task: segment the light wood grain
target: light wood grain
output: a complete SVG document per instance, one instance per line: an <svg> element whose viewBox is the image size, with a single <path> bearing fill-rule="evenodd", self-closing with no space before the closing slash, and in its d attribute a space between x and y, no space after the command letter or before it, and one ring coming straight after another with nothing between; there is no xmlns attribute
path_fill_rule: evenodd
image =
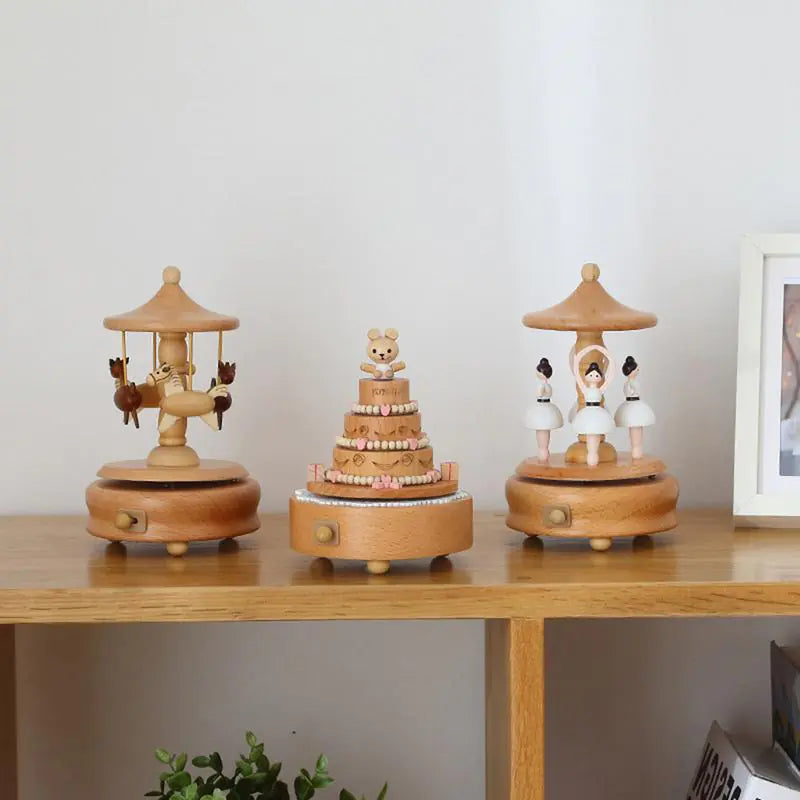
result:
<svg viewBox="0 0 800 800"><path fill-rule="evenodd" d="M375 489L370 486L360 486L319 481L308 481L307 486L308 491L321 496L344 498L369 499L379 500L384 499L395 500L440 497L454 493L458 488L458 480L441 480L434 483L405 486L399 489Z"/></svg>
<svg viewBox="0 0 800 800"><path fill-rule="evenodd" d="M619 452L616 461L602 462L592 468L584 463L566 463L564 454L553 454L546 463L536 458L527 458L517 466L516 473L520 477L552 481L600 482L632 479L652 476L664 472L666 468L663 462L658 458L646 455L639 459L633 460L628 452Z"/></svg>
<svg viewBox="0 0 800 800"><path fill-rule="evenodd" d="M201 541L239 536L256 530L260 523L257 513L260 491L258 483L250 478L220 483L181 484L177 487L162 484L152 485L128 481L99 480L90 485L86 492L86 500L90 513L87 529L93 535L114 541L155 542L169 543ZM138 527L120 525L122 514L138 519L142 518L144 524ZM180 554L181 548L172 548L173 554Z"/></svg>
<svg viewBox="0 0 800 800"><path fill-rule="evenodd" d="M16 711L15 629L13 625L0 625L0 797L14 800L18 797Z"/></svg>
<svg viewBox="0 0 800 800"><path fill-rule="evenodd" d="M751 529L735 531L728 510L681 511L677 530L641 542L620 541L607 553L592 552L583 541L546 539L543 545L506 528L504 512L476 514L475 543L470 551L452 556L451 572L432 571L428 561L395 562L391 573L374 585L359 564L337 563L330 575L316 576L307 557L289 550L286 515L266 515L260 533L242 537L233 552L221 551L215 543L196 543L181 560L169 558L162 548L129 544L123 557L85 532L86 517L0 517L0 623L346 619L441 619L797 615L800 608L800 530Z"/></svg>
<svg viewBox="0 0 800 800"><path fill-rule="evenodd" d="M416 450L372 451L361 451L340 447L334 447L332 457L332 467L344 473L361 476L375 476L388 475L393 477L408 476L420 476L434 468L434 455L432 447L424 447Z"/></svg>
<svg viewBox="0 0 800 800"><path fill-rule="evenodd" d="M596 264L588 264L582 270L582 281L571 295L559 304L541 311L527 313L523 318L523 324L531 328L552 330L597 332L641 329L655 326L658 320L654 314L635 310L620 303L607 292L598 280L600 272Z"/></svg>
<svg viewBox="0 0 800 800"><path fill-rule="evenodd" d="M300 552L311 555L345 559L390 561L398 559L432 558L466 550L471 546L473 537L473 519L472 498L466 498L441 504L419 505L414 507L325 505L299 501L294 498L290 499L290 516L291 546ZM333 522L338 529L336 540L321 544L315 534L318 528Z"/></svg>
<svg viewBox="0 0 800 800"><path fill-rule="evenodd" d="M494 619L487 621L485 634L486 660L486 800L544 800L544 620Z"/></svg>
<svg viewBox="0 0 800 800"><path fill-rule="evenodd" d="M678 485L676 480L667 473L653 477L624 481L569 483L511 478L506 482L506 496L509 506L507 522L510 528L534 535L545 534L558 537L606 538L627 537L672 529L677 524L676 507L678 496ZM563 508L570 518L568 525L552 524L548 511L554 507Z"/></svg>
<svg viewBox="0 0 800 800"><path fill-rule="evenodd" d="M355 439L360 438L371 440L399 440L411 438L419 439L422 432L421 421L421 415L417 413L386 416L388 417L347 413L344 419L344 436Z"/></svg>
<svg viewBox="0 0 800 800"><path fill-rule="evenodd" d="M409 382L406 378L397 378L390 380L377 380L369 378L361 378L359 382L359 403L363 405L387 405L408 403L410 395Z"/></svg>
<svg viewBox="0 0 800 800"><path fill-rule="evenodd" d="M198 465L186 467L154 466L143 460L133 460L107 463L96 472L99 477L114 480L162 483L189 483L236 480L246 478L249 474L244 467L236 462L212 459L200 459Z"/></svg>
<svg viewBox="0 0 800 800"><path fill-rule="evenodd" d="M173 332L177 333L232 330L239 326L238 318L222 315L204 308L191 299L180 286L181 273L176 267L166 267L162 273L163 285L151 299L141 306L131 311L104 319L103 325L110 330L144 332Z"/></svg>

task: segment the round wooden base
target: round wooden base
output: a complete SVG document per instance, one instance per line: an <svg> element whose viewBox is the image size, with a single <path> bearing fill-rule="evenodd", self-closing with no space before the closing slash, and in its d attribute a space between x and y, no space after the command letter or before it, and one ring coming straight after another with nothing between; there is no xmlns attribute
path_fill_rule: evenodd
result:
<svg viewBox="0 0 800 800"><path fill-rule="evenodd" d="M458 490L458 481L446 480L441 480L434 483L405 486L399 489L375 489L369 486L361 486L335 483L324 481L311 481L306 484L309 492L325 497L350 498L369 500L397 500L441 497L452 494Z"/></svg>
<svg viewBox="0 0 800 800"><path fill-rule="evenodd" d="M546 481L512 477L506 482L506 497L510 508L505 522L509 527L532 536L541 535L568 538L588 538L593 549L604 550L610 547L613 539L669 530L677 525L676 510L679 489L677 480L669 474L661 474L649 478L591 483Z"/></svg>
<svg viewBox="0 0 800 800"><path fill-rule="evenodd" d="M196 466L153 466L145 460L133 460L107 463L97 472L98 477L110 480L165 483L191 483L241 480L248 476L247 470L237 462L211 459L201 459Z"/></svg>
<svg viewBox="0 0 800 800"><path fill-rule="evenodd" d="M260 526L257 510L261 489L255 480L247 478L239 481L174 485L160 485L127 481L97 480L86 489L86 501L89 511L88 532L96 536L113 541L148 542L164 543L171 555L179 556L185 554L189 542L236 537L257 530Z"/></svg>
<svg viewBox="0 0 800 800"><path fill-rule="evenodd" d="M293 549L304 554L321 557L365 561L369 573L380 574L388 571L391 561L401 559L433 558L468 549L472 546L472 497L460 491L446 497L433 499L376 502L327 498L303 491L297 493L289 500L290 542Z"/></svg>
<svg viewBox="0 0 800 800"><path fill-rule="evenodd" d="M601 462L595 466L590 466L585 463L573 463L568 461L563 454L553 454L546 463L536 458L528 458L519 464L515 472L518 477L562 482L567 481L592 482L615 481L654 476L665 472L665 465L660 459L646 455L638 459L632 459L629 452L618 453L617 460L612 462Z"/></svg>

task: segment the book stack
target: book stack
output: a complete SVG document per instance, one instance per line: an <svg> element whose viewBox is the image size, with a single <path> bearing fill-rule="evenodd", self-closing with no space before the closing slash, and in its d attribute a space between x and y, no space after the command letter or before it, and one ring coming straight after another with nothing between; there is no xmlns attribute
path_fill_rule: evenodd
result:
<svg viewBox="0 0 800 800"><path fill-rule="evenodd" d="M771 642L771 676L773 745L765 749L727 733L715 721L711 726L697 767L687 793L687 800L800 800L800 648L783 648Z"/></svg>

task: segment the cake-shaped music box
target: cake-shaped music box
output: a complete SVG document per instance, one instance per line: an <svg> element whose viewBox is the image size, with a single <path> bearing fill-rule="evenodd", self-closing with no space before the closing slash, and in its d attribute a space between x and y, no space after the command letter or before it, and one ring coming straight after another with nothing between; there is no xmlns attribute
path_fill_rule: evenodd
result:
<svg viewBox="0 0 800 800"><path fill-rule="evenodd" d="M100 479L89 486L85 494L89 511L88 532L111 541L163 542L171 555L182 556L192 541L232 538L258 529L259 486L241 465L229 461L201 459L186 442L188 420L196 418L214 430L221 430L225 414L233 403L229 387L235 377L237 364L223 361L223 332L238 328L238 319L212 312L195 303L180 287L180 269L168 266L163 272L163 285L156 295L138 309L103 320L106 328L121 332L121 355L109 359L109 369L114 382L114 404L122 413L122 422L139 428L143 409L157 409L158 444L144 460L107 463L97 472ZM217 332L217 365L208 390L195 389L194 334ZM143 332L152 335L152 368L143 384L131 380L126 333Z"/></svg>
<svg viewBox="0 0 800 800"><path fill-rule="evenodd" d="M655 423L655 413L641 395L638 381L639 366L634 356L626 355L619 369L624 381L622 396L615 411L609 411L606 404L618 366L603 341L603 332L645 329L657 325L655 315L626 307L609 295L599 281L598 265L589 263L582 267L582 282L568 298L554 307L525 315L522 322L529 328L575 332L577 337L569 356L569 377L577 387L577 400L566 420L578 437L563 454L550 455L550 433L566 424L562 414L553 401L550 382L555 370L547 357L540 358L535 368L539 384L536 399L526 414L526 427L536 431L537 455L523 461L505 485L509 511L506 525L532 536L545 535L557 537L588 538L593 550L607 550L615 538L648 534L675 528L679 486L675 478L666 473L662 460L644 453L644 429ZM606 437L616 428L626 429L631 444L630 452L618 452Z"/></svg>
<svg viewBox="0 0 800 800"><path fill-rule="evenodd" d="M399 351L395 329L368 331L367 354L371 361L360 366L370 377L360 379L358 401L345 416L343 434L337 438L330 467L316 463L308 467L307 490L298 490L290 500L291 545L297 551L314 556L367 561L367 570L375 575L387 572L392 560L439 557L470 548L472 541L472 497L458 488L458 465L452 461L436 466L429 436L423 431L417 402L410 399L408 379L395 377L406 365L397 359Z"/></svg>

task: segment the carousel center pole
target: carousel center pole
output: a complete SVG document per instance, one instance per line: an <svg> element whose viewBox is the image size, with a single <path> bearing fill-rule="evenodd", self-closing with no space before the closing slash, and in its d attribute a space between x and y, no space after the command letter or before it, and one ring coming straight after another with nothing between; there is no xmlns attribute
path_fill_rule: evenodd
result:
<svg viewBox="0 0 800 800"><path fill-rule="evenodd" d="M574 353L578 353L588 346L605 346L603 338L603 331L577 331ZM565 461L571 463L578 463L585 464L587 459L587 451L585 436L579 435L578 440L570 445L565 454ZM605 376L608 366L608 361L600 351L587 353L580 361L579 368L581 374L585 372L589 365L595 360L599 363ZM617 458L617 452L613 445L605 440L605 436L602 436L598 454L600 462L615 462ZM593 263L587 263L582 266L581 275L584 282L598 281L600 272L599 267ZM578 410L584 407L586 401L576 383L577 403ZM571 359L569 367L571 373L573 366Z"/></svg>
<svg viewBox="0 0 800 800"><path fill-rule="evenodd" d="M186 467L199 465L200 458L194 449L186 445L187 418L179 419L165 431L159 435L159 445L149 453L147 461L150 466L165 466ZM164 332L159 334L158 356L159 363L168 363L180 373L184 388L187 388L188 351L185 332ZM164 271L164 282L168 284L177 284L180 280L180 271L173 267L167 267ZM159 412L159 423L163 413Z"/></svg>

